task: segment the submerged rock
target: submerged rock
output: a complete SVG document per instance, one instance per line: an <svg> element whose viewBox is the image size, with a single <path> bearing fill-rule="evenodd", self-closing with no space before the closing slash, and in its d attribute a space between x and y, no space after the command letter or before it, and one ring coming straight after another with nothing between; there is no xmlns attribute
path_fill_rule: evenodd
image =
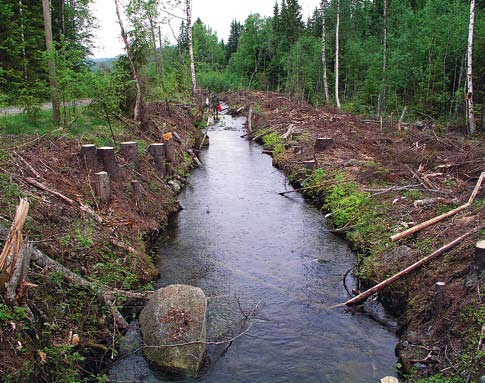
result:
<svg viewBox="0 0 485 383"><path fill-rule="evenodd" d="M206 311L207 305L205 295L201 289L185 285L172 285L156 291L140 315L140 323L144 344L144 353L146 358L164 370L195 376L202 364L205 353L206 331Z"/></svg>

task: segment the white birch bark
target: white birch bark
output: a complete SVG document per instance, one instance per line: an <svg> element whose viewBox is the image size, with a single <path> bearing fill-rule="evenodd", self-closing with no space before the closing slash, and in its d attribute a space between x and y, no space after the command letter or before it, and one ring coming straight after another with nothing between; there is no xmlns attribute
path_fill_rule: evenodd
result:
<svg viewBox="0 0 485 383"><path fill-rule="evenodd" d="M336 30L336 34L335 57L335 99L337 108L340 110L341 106L339 98L339 39L340 17L340 0L337 0L337 11Z"/></svg>
<svg viewBox="0 0 485 383"><path fill-rule="evenodd" d="M378 98L377 113L377 117L380 118L382 111L382 106L385 102L386 96L386 81L387 59L387 51L388 47L387 32L387 16L388 0L383 0L383 7L384 5L383 14L383 58L382 77L382 81Z"/></svg>
<svg viewBox="0 0 485 383"><path fill-rule="evenodd" d="M142 102L141 97L141 86L139 78L138 71L130 53L129 46L128 37L124 27L119 8L119 4L118 0L114 0L118 22L120 26L122 39L123 39L128 59L130 63L132 71L132 75L135 85L135 96L134 119L136 121L141 121L141 106Z"/></svg>
<svg viewBox="0 0 485 383"><path fill-rule="evenodd" d="M327 0L322 0L321 5L322 27L322 54L323 76L323 82L325 95L325 99L327 106L330 102L329 90L328 83L327 74L326 51L326 23L325 16L326 12Z"/></svg>
<svg viewBox="0 0 485 383"><path fill-rule="evenodd" d="M192 21L191 23L192 11L191 0L186 0L186 11L187 29L188 39L189 51L190 63L192 83L192 94L195 94L197 88L195 68L192 35Z"/></svg>
<svg viewBox="0 0 485 383"><path fill-rule="evenodd" d="M475 0L471 0L470 7L470 12L469 33L468 38L467 61L467 110L468 130L470 134L474 134L476 131L476 124L474 112L473 95L473 72L472 68L473 62L473 40L474 30L475 8Z"/></svg>

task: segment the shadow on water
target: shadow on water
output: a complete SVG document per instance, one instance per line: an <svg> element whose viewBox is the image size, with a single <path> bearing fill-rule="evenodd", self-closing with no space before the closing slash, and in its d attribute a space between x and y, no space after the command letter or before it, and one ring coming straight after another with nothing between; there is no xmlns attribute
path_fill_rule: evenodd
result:
<svg viewBox="0 0 485 383"><path fill-rule="evenodd" d="M289 188L285 177L271 166L271 157L261 154L261 147L240 139L243 120L229 118L211 128L209 134L211 146L202 156L204 167L196 170L180 198L185 209L173 218L160 249L160 265L161 277L157 287L180 283L201 287L208 297L208 339L217 341L233 337L247 329L248 321L243 317L259 303L250 330L230 345L208 346L207 365L197 382L376 382L385 375L395 375L394 347L397 341L395 335L383 326L364 315L347 313L344 309L327 309L346 300L347 294L342 283L342 276L351 268L356 259L344 241L328 232L323 215L295 193L289 198L280 197L277 193ZM133 362L123 361L118 365L126 381L145 382L169 381L149 370L141 355L131 355ZM126 375L131 366L138 372Z"/></svg>

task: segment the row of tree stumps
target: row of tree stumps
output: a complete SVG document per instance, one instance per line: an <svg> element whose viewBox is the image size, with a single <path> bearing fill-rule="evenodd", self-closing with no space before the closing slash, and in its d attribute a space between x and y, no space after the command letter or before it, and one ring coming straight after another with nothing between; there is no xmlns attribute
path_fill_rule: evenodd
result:
<svg viewBox="0 0 485 383"><path fill-rule="evenodd" d="M114 147L109 146L105 146L97 148L95 144L83 144L80 150L80 157L82 165L89 174L94 174L95 190L97 196L101 204L107 204L111 198L111 181L119 182L124 180L125 176L121 166L116 159ZM175 168L176 154L176 142L171 138L162 143L153 143L147 148L147 152L151 155L155 169L161 178L173 174ZM125 159L129 167L136 172L140 169L140 162L138 148L138 143L133 141L120 143L119 154ZM139 181L135 180L131 180L132 189L137 207L143 212L144 206L142 192L142 187ZM98 162L102 165L104 171L96 172L99 167Z"/></svg>

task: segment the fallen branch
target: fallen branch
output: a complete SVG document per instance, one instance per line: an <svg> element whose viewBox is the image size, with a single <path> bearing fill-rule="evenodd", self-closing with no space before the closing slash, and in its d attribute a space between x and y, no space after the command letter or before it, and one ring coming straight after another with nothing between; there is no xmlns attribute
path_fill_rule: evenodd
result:
<svg viewBox="0 0 485 383"><path fill-rule="evenodd" d="M41 176L26 160L19 154L15 151L13 151L13 155L15 155L32 173L33 174L38 178L41 178Z"/></svg>
<svg viewBox="0 0 485 383"><path fill-rule="evenodd" d="M80 202L76 203L75 201L56 191L51 189L45 185L32 178L28 177L23 180L29 184L39 189L47 192L61 199L69 205L71 206L75 206L79 205L80 210L87 213L93 217L98 223L102 223L103 219L90 207Z"/></svg>
<svg viewBox="0 0 485 383"><path fill-rule="evenodd" d="M20 199L12 225L2 252L0 255L0 271L4 271L4 267L9 275L20 251L22 244L22 231L29 209L29 203L24 199Z"/></svg>
<svg viewBox="0 0 485 383"><path fill-rule="evenodd" d="M443 246L431 254L411 265L402 271L383 281L373 287L351 299L342 304L338 305L339 306L345 305L348 306L354 305L363 301L375 293L381 290L389 285L395 281L417 269L424 264L428 262L437 257L458 244L466 238L483 229L485 225L482 225L471 230L447 244Z"/></svg>
<svg viewBox="0 0 485 383"><path fill-rule="evenodd" d="M302 191L314 189L321 187L326 186L332 183L333 183L337 182L333 180L330 180L326 182L321 184L305 187L292 190L278 193L279 194L283 196L290 193L300 192Z"/></svg>
<svg viewBox="0 0 485 383"><path fill-rule="evenodd" d="M440 215L422 223L414 226L402 232L396 234L390 237L391 241L396 241L410 235L423 229L457 213L469 207L473 202L478 194L485 176L485 172L482 172L476 185L467 203L461 206L446 213Z"/></svg>

